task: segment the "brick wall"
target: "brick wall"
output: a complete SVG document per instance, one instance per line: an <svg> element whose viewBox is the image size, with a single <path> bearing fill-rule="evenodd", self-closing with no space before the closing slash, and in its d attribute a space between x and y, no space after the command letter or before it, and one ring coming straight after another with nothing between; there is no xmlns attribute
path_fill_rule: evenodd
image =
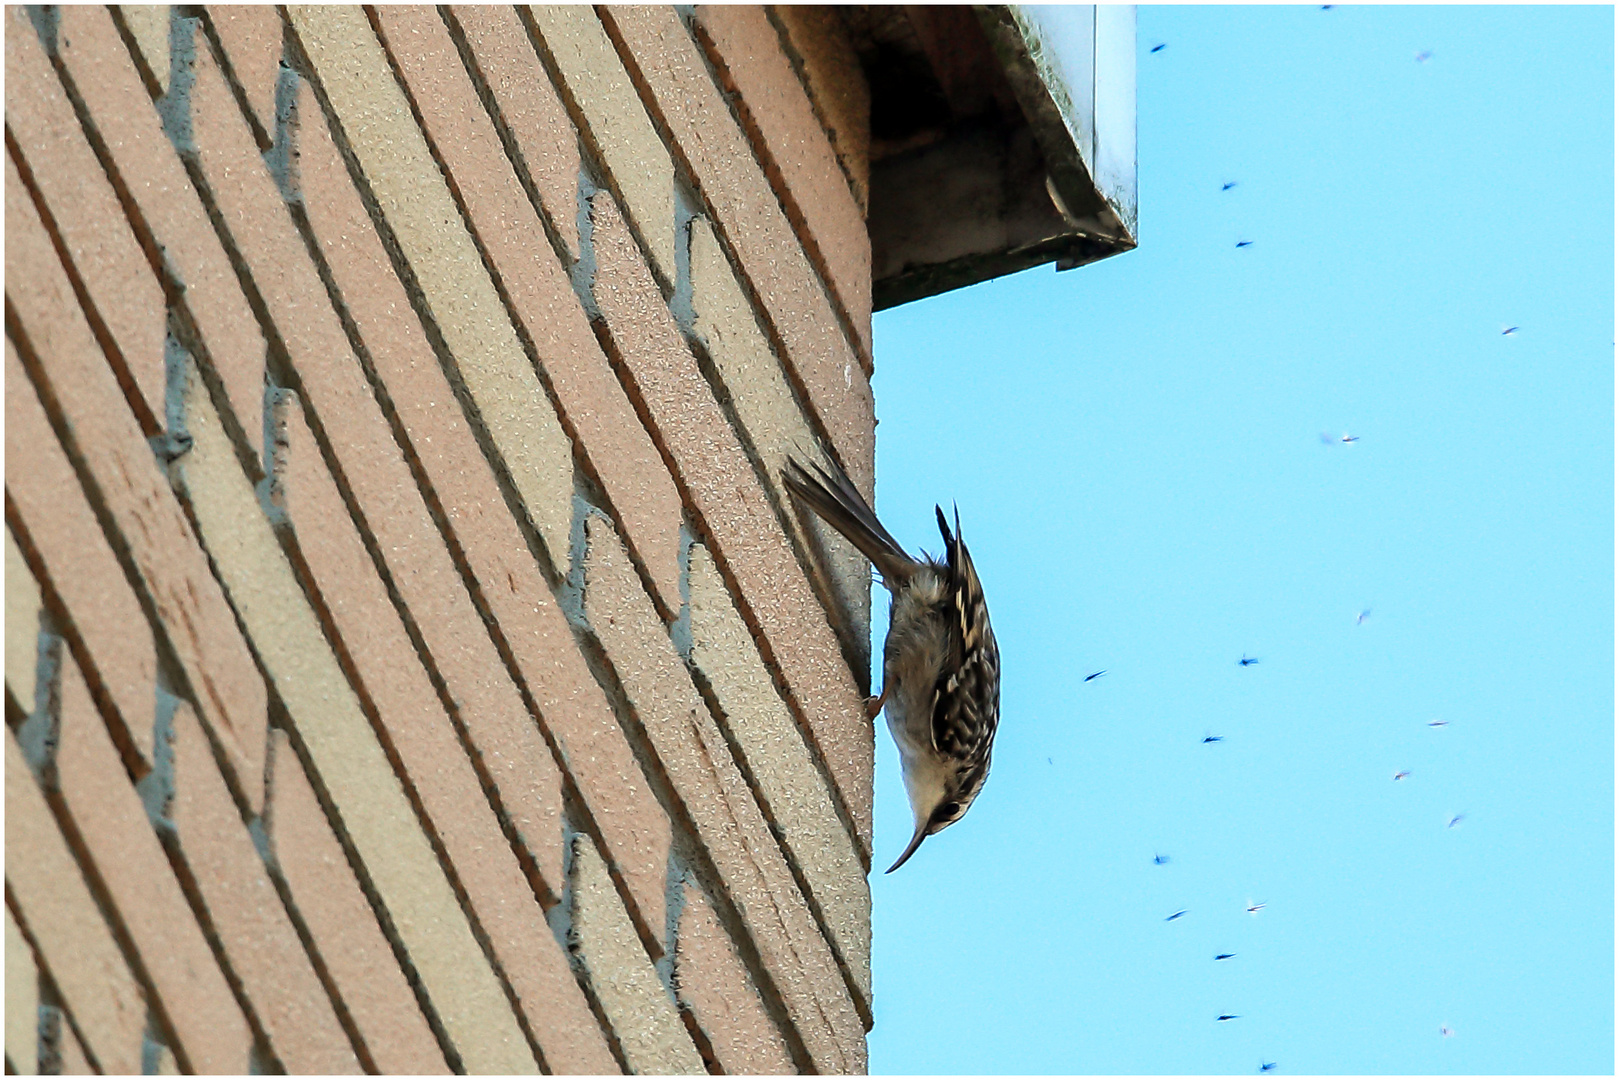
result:
<svg viewBox="0 0 1619 1080"><path fill-rule="evenodd" d="M6 18L6 1055L8 1071L864 1072L869 1009L872 730L861 709L869 680L869 569L856 552L790 506L778 478L788 453L832 452L870 495L873 467L865 90L837 19L821 8L8 8Z"/></svg>

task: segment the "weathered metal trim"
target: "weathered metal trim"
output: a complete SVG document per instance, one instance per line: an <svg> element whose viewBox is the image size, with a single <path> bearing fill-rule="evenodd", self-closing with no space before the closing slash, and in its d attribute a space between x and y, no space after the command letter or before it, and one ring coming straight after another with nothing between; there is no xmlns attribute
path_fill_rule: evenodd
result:
<svg viewBox="0 0 1619 1080"><path fill-rule="evenodd" d="M1065 7L1064 42L1055 41L1059 32L1040 8L1017 5L980 5L975 10L1044 155L1059 207L1075 227L1099 239L1111 240L1121 251L1135 246L1136 216L1135 151L1135 8Z"/></svg>

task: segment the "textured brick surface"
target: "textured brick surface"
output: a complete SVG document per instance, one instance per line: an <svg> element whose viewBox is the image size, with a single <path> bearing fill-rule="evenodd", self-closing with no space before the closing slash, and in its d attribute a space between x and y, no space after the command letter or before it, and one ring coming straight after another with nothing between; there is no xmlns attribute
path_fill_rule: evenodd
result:
<svg viewBox="0 0 1619 1080"><path fill-rule="evenodd" d="M556 816L555 763L503 670L500 659L468 597L459 587L458 576L331 307L321 300L309 305L307 298L323 291L217 71L202 63L194 103L205 168L234 182L224 187L234 208L226 214L271 309L296 330L284 335L308 396L330 430L342 432L334 441L350 483L445 678L493 780L518 823L534 823L533 849L543 869L551 867L554 881L560 874L559 839L545 836L544 819Z"/></svg>
<svg viewBox="0 0 1619 1080"><path fill-rule="evenodd" d="M76 443L125 542L207 720L227 746L239 786L256 807L261 801L266 702L264 686L238 631L234 619L183 514L100 353L31 205L21 205L24 195L7 158L7 294L73 431ZM37 426L44 415L35 413L36 433L17 443L43 444L48 437ZM19 412L26 412L27 393L19 389Z"/></svg>
<svg viewBox="0 0 1619 1080"><path fill-rule="evenodd" d="M288 509L302 550L400 760L434 826L507 979L521 1002L549 1066L557 1071L603 1071L616 1067L587 1003L484 794L483 789L389 601L300 414L289 415ZM499 794L507 816L538 863L547 891L561 896L562 804L560 774L544 745L522 770L502 770Z"/></svg>
<svg viewBox="0 0 1619 1080"><path fill-rule="evenodd" d="M674 484L602 353L532 207L515 176L464 69L441 62L454 48L446 27L431 8L382 7L376 12L392 56L402 70L441 161L455 178L460 199L547 374L589 470L599 482L629 535L632 549L649 572L665 612L671 617L680 608L678 560L680 503ZM430 179L432 162L423 144L413 172Z"/></svg>
<svg viewBox="0 0 1619 1080"><path fill-rule="evenodd" d="M149 764L152 760L152 728L156 658L150 627L53 433L8 340L6 348L8 490L18 517L45 566L48 581L61 599L74 629L84 640L98 677L120 715L134 747ZM35 605L25 619L18 611L17 634L26 636L28 686L32 686L36 647L38 594L26 599L34 581L30 575L16 601ZM12 601L9 554L11 541L8 531L8 609ZM13 631L8 610L8 650ZM19 664L24 643L18 642ZM8 683L12 674L8 651Z"/></svg>
<svg viewBox="0 0 1619 1080"><path fill-rule="evenodd" d="M870 727L862 712L869 595L863 558L796 513L777 476L788 454L823 445L871 490L868 271L849 94L816 87L853 54L830 23L770 9L219 7L52 8L49 57L26 9L7 10L8 715L15 723L51 678L36 777L8 732L8 805L32 794L38 827L10 847L7 900L13 1000L63 984L34 1048L23 1025L8 1034L8 1069L351 1072L863 1071L869 1006Z"/></svg>
<svg viewBox="0 0 1619 1080"><path fill-rule="evenodd" d="M388 263L379 240L323 129L312 116L303 131L302 179L311 225L400 418L411 447L438 496L488 607L495 617L606 847L607 858L623 878L648 933L662 928L670 825L646 783L614 715L574 645L572 635L497 486L494 474L460 411L446 406L455 398ZM556 881L562 872L560 856L551 870ZM443 664L444 650L434 647L435 657Z"/></svg>
<svg viewBox="0 0 1619 1080"><path fill-rule="evenodd" d="M554 560L565 563L573 486L573 460L569 441L547 399L447 189L433 165L380 46L358 7L297 7L288 11L349 141L423 291L429 309L534 524Z"/></svg>
<svg viewBox="0 0 1619 1080"><path fill-rule="evenodd" d="M5 543L5 679L7 688L26 715L34 709L40 616L42 602L38 586L19 550L11 531L7 527ZM7 381L20 377L12 372L20 372L11 355L11 344L8 339L6 346L8 355Z"/></svg>
<svg viewBox="0 0 1619 1080"><path fill-rule="evenodd" d="M6 887L39 950L62 1001L88 1032L98 1060L109 1073L140 1071L140 1038L146 1019L146 1002L29 770L13 734L6 734ZM27 1034L17 1033L26 1044L20 1052L31 1060L37 1047L37 1019L32 1008L22 1012L24 997L13 998L10 933L11 912L8 906L6 1022L8 1056L12 1056L14 1001ZM32 972L33 960L25 945L22 951Z"/></svg>
<svg viewBox="0 0 1619 1080"><path fill-rule="evenodd" d="M262 425L259 421L263 393L266 343L197 195L163 131L155 108L143 107L147 93L106 9L99 6L65 6L58 11L58 50L125 185L166 264L169 277L184 288L183 303L205 336L209 353L250 442L261 451ZM168 22L167 7L161 19L162 79L167 80ZM16 7L8 9L8 18L23 12Z"/></svg>
<svg viewBox="0 0 1619 1080"><path fill-rule="evenodd" d="M846 831L839 826L832 799L789 712L775 688L709 554L701 544L692 545L689 568L691 660L703 672L722 710L732 742L739 747L763 804L808 887L811 899L820 912L820 922L869 1007L871 993L870 968L871 898L860 857Z"/></svg>
<svg viewBox="0 0 1619 1080"><path fill-rule="evenodd" d="M579 257L577 192L579 185L580 158L576 131L542 66L516 9L506 6L456 5L450 9L466 40L535 187L541 205L572 258Z"/></svg>
<svg viewBox="0 0 1619 1080"><path fill-rule="evenodd" d="M753 625L762 629L769 649L854 822L859 841L869 853L871 829L871 783L874 749L871 723L864 718L862 700L809 584L795 561L743 451L635 250L610 198L598 194L592 205L598 272L593 290L616 346L712 544L716 558L741 587L740 593Z"/></svg>
<svg viewBox="0 0 1619 1080"><path fill-rule="evenodd" d="M168 91L170 75L170 5L123 5L121 11L126 25L135 39L137 46L146 57L163 91Z"/></svg>
<svg viewBox="0 0 1619 1080"><path fill-rule="evenodd" d="M663 7L612 6L603 9L605 22L634 60L635 69L691 170L716 223L762 303L768 319L785 348L785 358L853 481L870 498L874 472L874 406L867 374L870 360L863 360L844 333L823 288L772 191L753 159L752 151L709 76L701 56L675 11Z"/></svg>
<svg viewBox="0 0 1619 1080"><path fill-rule="evenodd" d="M766 12L758 5L700 5L694 10L695 26L717 67L723 86L733 99L767 174L803 245L841 305L857 334L865 355L871 355L871 250L864 219L828 138Z"/></svg>
<svg viewBox="0 0 1619 1080"><path fill-rule="evenodd" d="M60 742L56 759L63 799L112 902L121 916L179 1040L184 1056L192 1071L233 1073L246 1071L252 1035L202 933L78 671L69 658L63 658ZM128 1042L132 1053L140 1047L137 1039Z"/></svg>
<svg viewBox="0 0 1619 1080"><path fill-rule="evenodd" d="M592 8L581 5L530 5L529 10L575 106L583 116L585 131L628 206L629 218L652 253L655 266L665 284L672 286L675 280L674 165Z"/></svg>
<svg viewBox="0 0 1619 1080"><path fill-rule="evenodd" d="M704 1074L706 1069L679 1017L675 1005L642 948L599 853L588 837L578 834L573 843L572 938L590 978L595 994L617 1037L631 1072L643 1074Z"/></svg>
<svg viewBox="0 0 1619 1080"><path fill-rule="evenodd" d="M173 716L174 793L171 814L189 870L195 880L213 927L278 1060L291 1073L360 1073L360 1065L217 769L206 736L189 705L182 701Z"/></svg>
<svg viewBox="0 0 1619 1080"><path fill-rule="evenodd" d="M272 753L268 835L270 847L291 895L377 1069L384 1074L440 1074L449 1072L439 1047L397 962L284 733L274 732Z"/></svg>
<svg viewBox="0 0 1619 1080"><path fill-rule="evenodd" d="M689 878L682 886L682 908L677 927L677 946L673 976L682 1005L689 1010L711 1047L723 1072L735 1075L783 1075L797 1072L780 1032L763 1007L758 991L706 896Z"/></svg>
<svg viewBox="0 0 1619 1080"><path fill-rule="evenodd" d="M210 402L194 376L187 381L186 422L196 442L180 461L182 477L201 533L284 704L342 818L343 824L387 909L433 1005L469 1072L533 1072L537 1068L505 995L482 952L400 784L329 647L233 453Z"/></svg>
<svg viewBox="0 0 1619 1080"><path fill-rule="evenodd" d="M727 744L628 565L624 550L604 519L593 515L586 524L585 611L701 842L749 930L763 964L780 995L817 1072L863 1072L865 1067L864 1029L828 944L821 934L751 791L737 768Z"/></svg>
<svg viewBox="0 0 1619 1080"><path fill-rule="evenodd" d="M274 8L268 5L210 5L209 16L226 54L236 79L241 86L257 120L267 134L273 135L275 127L275 94L281 59L283 30L281 20Z"/></svg>
<svg viewBox="0 0 1619 1080"><path fill-rule="evenodd" d="M39 976L33 953L7 906L5 914L5 1049L7 1072L15 1074L34 1074L38 1072L38 1032Z"/></svg>
<svg viewBox="0 0 1619 1080"><path fill-rule="evenodd" d="M802 511L779 480L790 455L802 455L816 442L791 388L733 274L732 269L706 218L693 218L690 237L693 324L724 384L739 422L761 463L771 498L795 532L802 548L811 554L811 566L821 579L820 589L829 595L829 609L843 636L845 648L865 670L859 676L870 679L870 564L856 548L812 513Z"/></svg>
<svg viewBox="0 0 1619 1080"><path fill-rule="evenodd" d="M835 7L824 5L792 5L771 5L770 14L781 25L818 114L852 186L863 213L869 204L870 92L854 50Z"/></svg>
<svg viewBox="0 0 1619 1080"><path fill-rule="evenodd" d="M165 305L162 292L131 232L125 226L117 198L92 152L24 11L10 8L6 38L6 126L27 160L68 252L137 387L137 407L144 407L143 426L150 432L162 426L165 377L164 368Z"/></svg>
<svg viewBox="0 0 1619 1080"><path fill-rule="evenodd" d="M98 1072L92 1065L78 1036L64 1020L61 1024L58 1045L59 1075L94 1075Z"/></svg>

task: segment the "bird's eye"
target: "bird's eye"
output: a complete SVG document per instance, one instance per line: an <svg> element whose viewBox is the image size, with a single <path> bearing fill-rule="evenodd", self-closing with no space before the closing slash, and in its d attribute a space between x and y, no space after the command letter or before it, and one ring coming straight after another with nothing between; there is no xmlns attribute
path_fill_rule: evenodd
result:
<svg viewBox="0 0 1619 1080"><path fill-rule="evenodd" d="M953 818L959 813L960 809L959 803L953 802L948 802L941 805L938 810L936 816L942 820Z"/></svg>

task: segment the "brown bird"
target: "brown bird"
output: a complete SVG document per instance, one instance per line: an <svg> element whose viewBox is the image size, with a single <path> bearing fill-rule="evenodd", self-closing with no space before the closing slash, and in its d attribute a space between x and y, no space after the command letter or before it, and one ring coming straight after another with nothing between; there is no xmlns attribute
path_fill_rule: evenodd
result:
<svg viewBox="0 0 1619 1080"><path fill-rule="evenodd" d="M790 459L782 477L789 490L872 560L892 598L883 657L883 691L872 705L873 718L886 701L887 724L901 755L902 774L913 812L914 830L912 840L888 873L907 862L925 838L960 820L980 792L990 768L992 746L999 719L1000 660L980 581L961 535L958 511L954 533L941 508L936 506L937 523L945 545L945 559L913 558L900 547L835 461L809 469Z"/></svg>

